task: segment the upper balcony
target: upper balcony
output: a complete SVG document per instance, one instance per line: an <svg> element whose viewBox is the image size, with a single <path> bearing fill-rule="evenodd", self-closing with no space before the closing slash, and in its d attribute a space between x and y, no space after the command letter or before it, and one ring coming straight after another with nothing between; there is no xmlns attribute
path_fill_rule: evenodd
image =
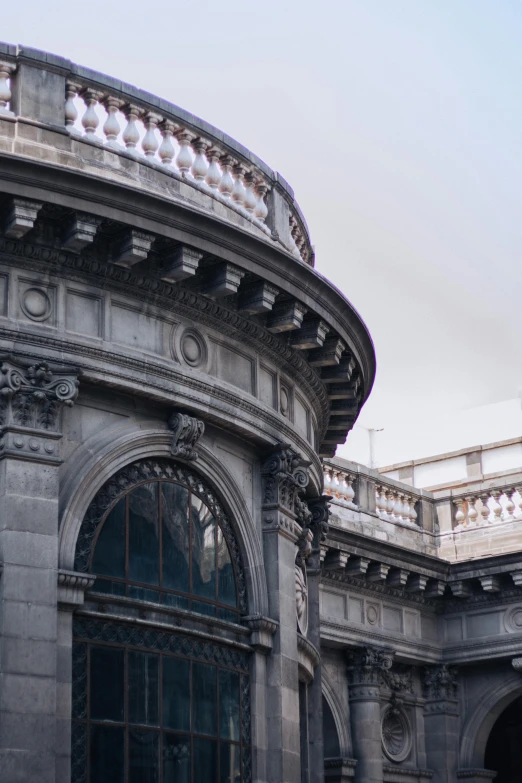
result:
<svg viewBox="0 0 522 783"><path fill-rule="evenodd" d="M314 254L305 221L288 183L254 154L208 123L159 97L60 57L29 48L0 43L0 249L14 256L41 254L63 274L76 267L88 275L95 264L99 273L110 279L164 301L192 304L196 294L205 313L216 314L240 334L275 354L285 365L286 376L303 381L314 400L313 449L322 456L332 456L338 444L343 443L372 387L375 373L374 349L367 328L350 302L314 268ZM285 417L284 404L274 403Z"/></svg>

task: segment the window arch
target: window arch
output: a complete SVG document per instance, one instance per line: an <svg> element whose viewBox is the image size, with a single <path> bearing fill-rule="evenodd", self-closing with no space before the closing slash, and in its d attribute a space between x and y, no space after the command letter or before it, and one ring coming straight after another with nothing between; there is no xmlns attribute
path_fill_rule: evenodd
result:
<svg viewBox="0 0 522 783"><path fill-rule="evenodd" d="M214 493L199 476L186 468L166 460L144 460L126 467L109 480L90 505L80 531L76 550L75 567L77 571L89 571L97 576L93 590L174 606L231 621L238 621L239 615L246 612L246 592L244 572L239 548L228 517Z"/></svg>
<svg viewBox="0 0 522 783"><path fill-rule="evenodd" d="M168 783L251 783L249 654L233 635L228 639L204 638L179 628L166 629L128 617L90 616L88 612L75 617L73 625L72 783ZM94 589L102 593L144 600L234 622L246 611L245 579L240 553L228 516L209 486L196 473L170 460L143 460L123 468L106 483L90 504L79 533L74 567L97 575Z"/></svg>

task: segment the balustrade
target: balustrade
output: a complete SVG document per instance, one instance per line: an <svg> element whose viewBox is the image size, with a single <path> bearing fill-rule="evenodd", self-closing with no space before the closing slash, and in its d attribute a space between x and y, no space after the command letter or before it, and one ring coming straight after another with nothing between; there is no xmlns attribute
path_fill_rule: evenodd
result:
<svg viewBox="0 0 522 783"><path fill-rule="evenodd" d="M377 514L383 521L397 522L408 524L417 524L417 514L415 508L416 500L414 496L400 490L384 485L377 485L375 490L376 496L376 508Z"/></svg>
<svg viewBox="0 0 522 783"><path fill-rule="evenodd" d="M522 518L522 487L513 487L487 490L476 494L470 494L453 500L454 508L454 530L491 525Z"/></svg>
<svg viewBox="0 0 522 783"><path fill-rule="evenodd" d="M356 475L348 472L342 471L326 466L324 474L324 492L337 502L351 509L357 510L358 506L354 503L355 493L353 485Z"/></svg>
<svg viewBox="0 0 522 783"><path fill-rule="evenodd" d="M99 91L69 80L66 85L64 123L69 132L90 141L95 141L117 152L125 152L137 158L161 165L163 169L220 200L270 234L270 230L265 224L268 213L266 199L271 185L257 167L235 157L219 142L201 137L178 121L130 103L126 103L120 97ZM308 240L300 219L290 214L289 232L293 245L291 249L300 260L311 263ZM7 106L10 96L6 78L9 67L0 65L0 107Z"/></svg>

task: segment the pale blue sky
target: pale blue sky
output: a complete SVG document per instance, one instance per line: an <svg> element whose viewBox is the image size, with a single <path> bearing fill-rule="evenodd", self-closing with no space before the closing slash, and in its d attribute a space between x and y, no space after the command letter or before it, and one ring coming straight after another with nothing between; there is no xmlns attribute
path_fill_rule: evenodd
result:
<svg viewBox="0 0 522 783"><path fill-rule="evenodd" d="M363 426L380 428L385 463L445 447L444 429L448 427L447 448L469 445L469 432L458 434L458 422L464 409L516 399L522 386L522 197L522 3L517 0L351 0L322 2L223 0L199 3L90 1L84 4L27 0L2 7L1 40L47 49L150 90L207 119L252 149L289 180L306 215L317 252L317 268L341 288L364 316L375 341L378 363L376 387L360 419ZM487 435L481 435L478 416L476 441L509 431L513 406L498 405L488 409ZM513 436L521 433L521 419L513 418ZM342 453L356 455L349 443Z"/></svg>

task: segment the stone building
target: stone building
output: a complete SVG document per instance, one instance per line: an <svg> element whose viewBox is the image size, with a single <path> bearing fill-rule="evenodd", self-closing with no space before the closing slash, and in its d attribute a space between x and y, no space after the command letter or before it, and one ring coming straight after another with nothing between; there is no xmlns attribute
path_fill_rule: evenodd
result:
<svg viewBox="0 0 522 783"><path fill-rule="evenodd" d="M419 490L404 470L399 479L334 458L372 388L376 362L368 330L349 301L314 269L314 253L303 216L286 181L249 151L212 126L162 99L51 54L0 44L0 779L6 783L269 783L452 781L516 780L520 771L522 566L516 543L522 475L478 476L458 487Z"/></svg>

